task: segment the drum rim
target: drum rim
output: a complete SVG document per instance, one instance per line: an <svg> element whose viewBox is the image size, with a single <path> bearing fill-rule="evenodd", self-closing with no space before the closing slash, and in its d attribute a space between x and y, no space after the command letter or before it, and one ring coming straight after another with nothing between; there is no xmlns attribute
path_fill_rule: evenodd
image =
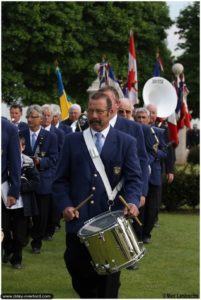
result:
<svg viewBox="0 0 201 300"><path fill-rule="evenodd" d="M120 214L119 217L124 217L123 212L122 210L116 210L114 211L110 211L104 212L100 214L99 214L91 219L87 221L87 223L82 226L79 230L77 234L79 236L77 237L83 238L91 236L89 237L91 237L98 234L98 233L108 231L106 230L111 229L116 226L116 223L112 224L113 225L108 225L108 227L101 229L100 230L93 233L89 235L85 234L82 234L81 231L85 229L86 229L86 227L90 224L92 224L96 219L96 221L105 215L114 214Z"/></svg>

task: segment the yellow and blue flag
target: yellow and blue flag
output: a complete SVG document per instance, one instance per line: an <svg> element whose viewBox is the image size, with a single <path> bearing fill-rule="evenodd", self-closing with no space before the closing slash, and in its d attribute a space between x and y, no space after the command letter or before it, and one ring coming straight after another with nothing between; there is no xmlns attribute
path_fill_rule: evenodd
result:
<svg viewBox="0 0 201 300"><path fill-rule="evenodd" d="M56 67L56 73L58 81L58 87L60 103L60 107L61 111L62 119L63 120L67 118L68 118L69 114L69 109L72 104L69 100L67 95L66 95L62 79L62 76L59 67Z"/></svg>

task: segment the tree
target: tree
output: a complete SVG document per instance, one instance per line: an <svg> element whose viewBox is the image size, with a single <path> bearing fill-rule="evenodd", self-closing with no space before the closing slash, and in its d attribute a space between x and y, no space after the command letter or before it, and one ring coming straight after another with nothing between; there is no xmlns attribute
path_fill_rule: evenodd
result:
<svg viewBox="0 0 201 300"><path fill-rule="evenodd" d="M182 11L181 11L180 15L177 19L176 23L179 30L177 33L182 41L177 46L185 51L177 60L182 63L185 69L186 84L190 92L188 96L188 105L190 109L194 118L199 118L199 85L200 81L199 74L199 66L200 56L199 49L200 39L199 41L200 33L200 27L199 23L200 19L199 17L200 7L200 2L194 2L193 5L189 5Z"/></svg>
<svg viewBox="0 0 201 300"><path fill-rule="evenodd" d="M164 63L167 67L164 77L169 78L171 62L170 52L167 48L165 30L173 23L169 17L168 7L165 2L55 2L21 2L2 2L2 92L3 100L7 102L19 99L26 105L33 103L58 103L57 81L55 73L54 62L57 58L62 72L64 84L67 94L71 95L75 101L84 106L88 97L86 90L95 78L93 67L95 63L100 62L104 54L112 65L117 77L122 79L127 77L128 67L128 54L129 32L132 28L134 32L137 56L139 88L139 95L141 96L143 85L152 75L152 70L157 48L159 48L163 57Z"/></svg>

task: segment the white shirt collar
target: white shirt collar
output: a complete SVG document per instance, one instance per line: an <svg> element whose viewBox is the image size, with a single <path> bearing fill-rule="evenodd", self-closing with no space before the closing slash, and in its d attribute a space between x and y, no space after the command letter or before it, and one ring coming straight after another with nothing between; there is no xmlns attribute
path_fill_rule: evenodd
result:
<svg viewBox="0 0 201 300"><path fill-rule="evenodd" d="M73 132L75 132L77 125L78 120L74 121L70 126L71 127Z"/></svg>
<svg viewBox="0 0 201 300"><path fill-rule="evenodd" d="M104 137L105 140L107 136L110 129L110 124L108 127L101 131L101 132ZM94 137L97 132L98 131L94 131L91 127L91 130L93 138L94 138Z"/></svg>
<svg viewBox="0 0 201 300"><path fill-rule="evenodd" d="M114 127L116 123L117 119L117 113L109 122L112 127Z"/></svg>
<svg viewBox="0 0 201 300"><path fill-rule="evenodd" d="M39 132L40 134L41 126L36 132L30 131L32 130L29 130L30 134L30 138L34 132L35 133L38 138Z"/></svg>
<svg viewBox="0 0 201 300"><path fill-rule="evenodd" d="M45 130L50 131L51 125L51 124L46 127L44 127Z"/></svg>

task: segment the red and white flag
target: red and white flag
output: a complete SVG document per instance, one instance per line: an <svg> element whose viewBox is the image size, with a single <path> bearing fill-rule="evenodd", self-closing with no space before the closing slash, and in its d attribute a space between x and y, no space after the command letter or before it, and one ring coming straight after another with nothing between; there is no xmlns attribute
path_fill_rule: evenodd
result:
<svg viewBox="0 0 201 300"><path fill-rule="evenodd" d="M177 146L179 143L178 132L177 123L176 114L175 112L169 116L167 122L168 120L169 135L169 139L171 143L175 146Z"/></svg>
<svg viewBox="0 0 201 300"><path fill-rule="evenodd" d="M137 69L136 54L134 40L134 36L132 31L130 31L129 53L129 57L128 74L128 97L133 105L139 103L138 96L138 88L137 73Z"/></svg>
<svg viewBox="0 0 201 300"><path fill-rule="evenodd" d="M185 83L185 79L184 74L183 72L176 80L177 88L176 90L178 95L179 106L177 110L177 122L178 130L182 129L185 125L188 128L192 127L191 126L191 115L188 106L187 101L187 97L189 93L189 91ZM175 82L174 85L175 87Z"/></svg>

